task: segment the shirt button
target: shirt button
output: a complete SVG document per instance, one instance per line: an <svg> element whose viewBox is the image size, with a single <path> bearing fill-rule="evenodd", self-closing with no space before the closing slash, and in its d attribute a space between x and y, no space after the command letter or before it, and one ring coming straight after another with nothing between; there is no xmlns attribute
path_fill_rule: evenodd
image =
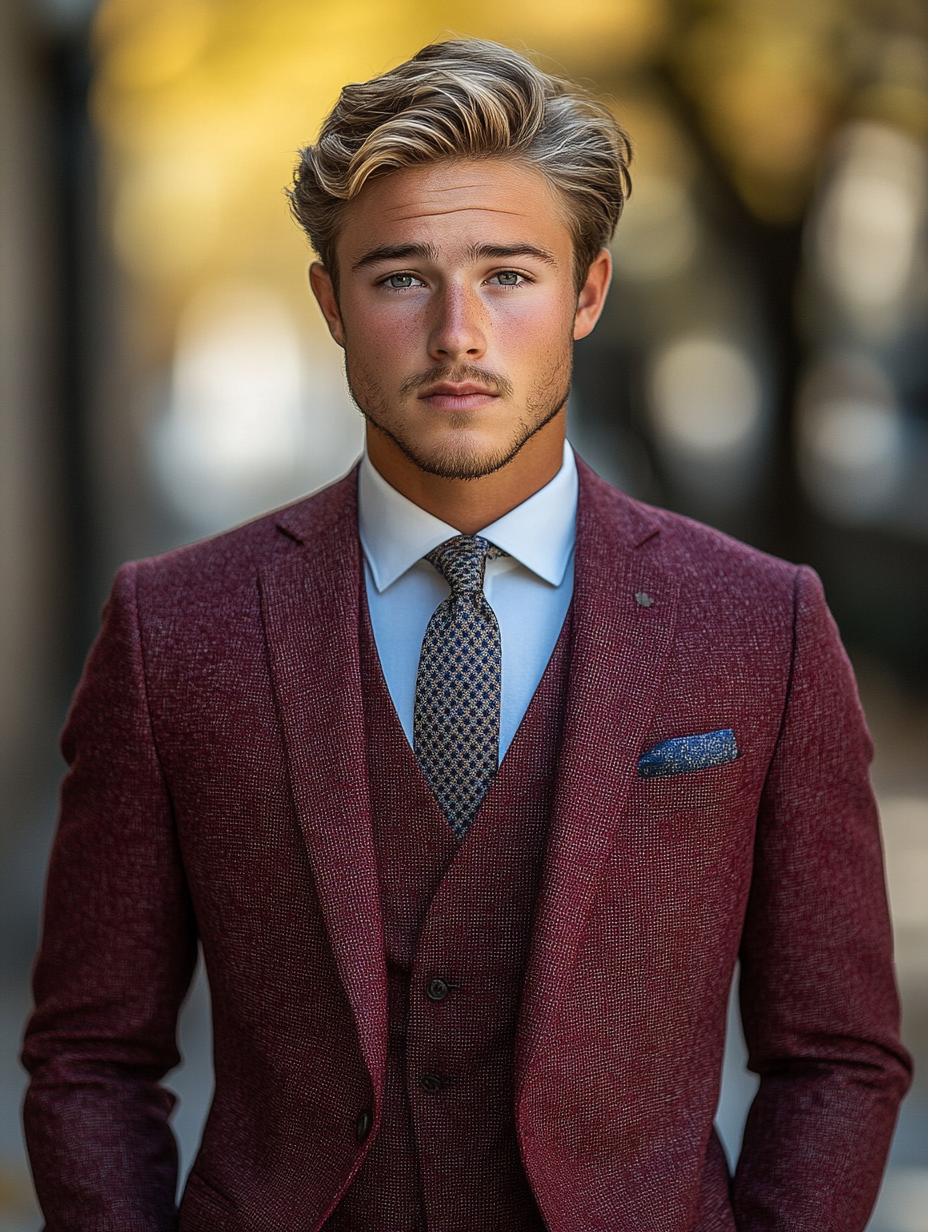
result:
<svg viewBox="0 0 928 1232"><path fill-rule="evenodd" d="M442 1089L443 1083L441 1078L437 1075L433 1073L426 1073L420 1076L420 1084L425 1091L429 1093L436 1093Z"/></svg>
<svg viewBox="0 0 928 1232"><path fill-rule="evenodd" d="M355 1126L356 1138L359 1143L363 1143L369 1134L373 1124L373 1117L371 1113L368 1109L364 1109L358 1114Z"/></svg>
<svg viewBox="0 0 928 1232"><path fill-rule="evenodd" d="M429 999L434 1002L441 1002L445 1000L449 993L450 987L446 981L439 977L434 977L429 982L426 989L426 994Z"/></svg>

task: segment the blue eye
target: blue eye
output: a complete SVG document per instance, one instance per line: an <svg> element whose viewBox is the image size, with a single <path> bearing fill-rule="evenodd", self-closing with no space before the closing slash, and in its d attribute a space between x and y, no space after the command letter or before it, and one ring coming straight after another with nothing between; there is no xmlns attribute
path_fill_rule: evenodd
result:
<svg viewBox="0 0 928 1232"><path fill-rule="evenodd" d="M389 276L383 284L393 289L406 289L410 288L415 280L411 274L397 274Z"/></svg>

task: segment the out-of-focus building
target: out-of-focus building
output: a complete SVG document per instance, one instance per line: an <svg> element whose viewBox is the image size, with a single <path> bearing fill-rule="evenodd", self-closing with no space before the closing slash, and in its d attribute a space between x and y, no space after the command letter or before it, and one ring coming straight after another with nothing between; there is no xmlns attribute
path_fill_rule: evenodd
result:
<svg viewBox="0 0 928 1232"><path fill-rule="evenodd" d="M3 926L10 936L0 1074L14 1105L21 1080L13 1060L54 802L54 732L113 570L120 562L211 533L316 488L347 469L360 450L362 424L306 283L309 248L289 217L284 193L295 159L346 82L373 76L448 32L494 38L522 47L609 97L636 142L635 189L613 244L616 281L597 331L578 347L569 415L574 444L603 475L631 491L818 568L857 665L877 748L874 774L883 812L908 1044L928 1062L928 201L928 10L907 0L541 0L376 0L9 0L0 10L0 382L2 755L5 793ZM928 1231L928 1083L920 1078L907 1102L872 1232ZM201 980L187 1012L178 1130L188 1165L209 1093L207 994ZM0 1117L0 1229L37 1230L15 1117ZM719 1124L734 1155L749 1093L734 1020Z"/></svg>

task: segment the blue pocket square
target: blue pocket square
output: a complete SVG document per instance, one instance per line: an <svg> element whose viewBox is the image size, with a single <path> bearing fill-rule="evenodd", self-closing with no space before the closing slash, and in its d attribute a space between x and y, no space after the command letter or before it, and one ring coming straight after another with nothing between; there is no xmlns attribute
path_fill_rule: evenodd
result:
<svg viewBox="0 0 928 1232"><path fill-rule="evenodd" d="M720 765L737 759L739 753L733 729L722 729L713 732L666 739L644 752L638 760L638 776L645 778L667 776L696 771Z"/></svg>

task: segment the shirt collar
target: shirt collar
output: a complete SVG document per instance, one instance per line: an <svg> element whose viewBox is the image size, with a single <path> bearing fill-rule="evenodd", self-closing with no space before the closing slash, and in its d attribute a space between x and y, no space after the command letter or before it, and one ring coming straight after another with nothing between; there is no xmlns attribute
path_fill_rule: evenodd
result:
<svg viewBox="0 0 928 1232"><path fill-rule="evenodd" d="M382 593L419 560L459 531L417 506L388 483L373 466L365 451L360 464L358 495L359 535L377 592ZM572 447L565 440L563 464L554 479L513 510L479 532L550 585L558 587L563 579L574 547L578 485L577 469Z"/></svg>

